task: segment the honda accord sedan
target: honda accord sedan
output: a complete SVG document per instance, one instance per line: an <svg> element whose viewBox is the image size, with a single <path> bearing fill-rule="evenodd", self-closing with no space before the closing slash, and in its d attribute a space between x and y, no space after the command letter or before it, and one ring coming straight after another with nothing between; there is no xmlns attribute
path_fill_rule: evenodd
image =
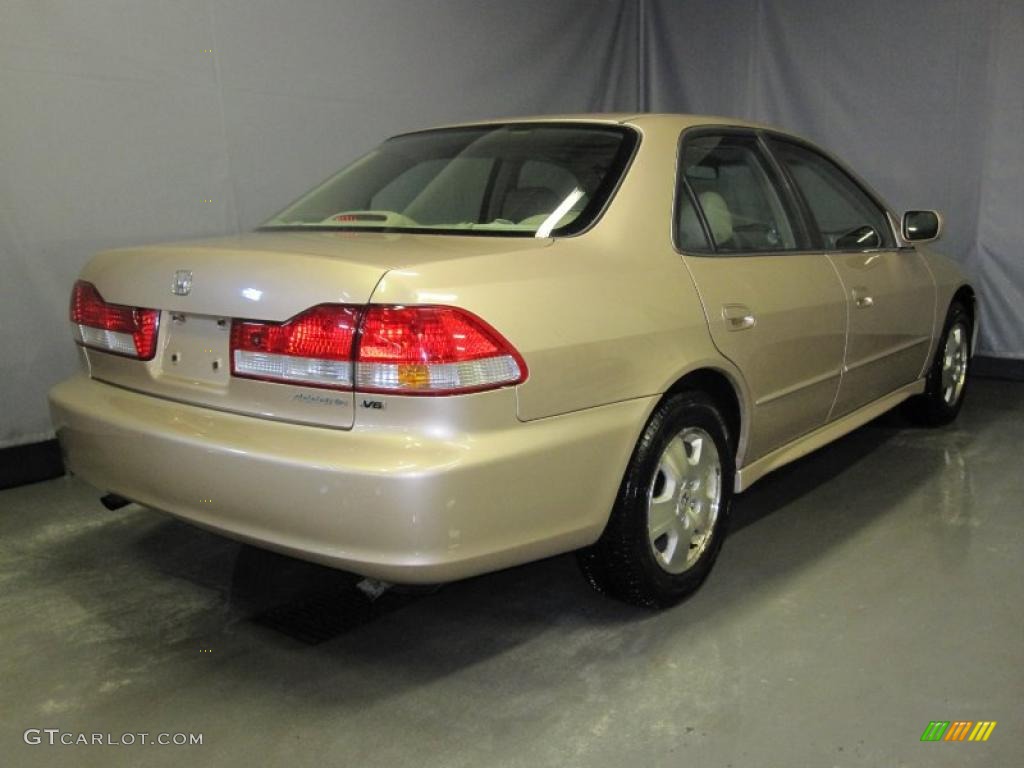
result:
<svg viewBox="0 0 1024 768"><path fill-rule="evenodd" d="M442 583L574 550L586 578L601 592L644 606L668 606L695 590L709 573L727 533L731 500L760 478L901 404L922 425L942 425L955 418L963 401L975 334L975 293L959 269L929 247L941 234L942 218L929 209L896 214L854 172L810 142L759 124L680 115L596 115L517 119L455 126L395 136L333 176L250 234L106 251L90 260L71 292L70 321L82 371L50 392L52 418L70 469L99 489L238 539L387 583Z"/></svg>

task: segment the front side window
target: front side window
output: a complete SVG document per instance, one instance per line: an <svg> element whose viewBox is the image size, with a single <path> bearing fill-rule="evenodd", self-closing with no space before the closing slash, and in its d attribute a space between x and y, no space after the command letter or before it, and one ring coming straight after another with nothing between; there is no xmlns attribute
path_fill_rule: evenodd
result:
<svg viewBox="0 0 1024 768"><path fill-rule="evenodd" d="M262 229L330 229L549 237L573 234L589 226L600 213L625 171L637 141L634 131L618 126L567 124L512 124L436 130L394 137L306 195L265 224Z"/></svg>
<svg viewBox="0 0 1024 768"><path fill-rule="evenodd" d="M771 140L771 146L776 156L785 165L805 200L820 233L826 250L860 250L893 246L892 233L886 214L861 187L833 162L820 154L803 146L782 140Z"/></svg>
<svg viewBox="0 0 1024 768"><path fill-rule="evenodd" d="M678 196L677 241L681 249L706 250L709 235L717 252L770 252L798 248L798 238L777 187L771 170L754 136L726 134L719 136L701 136L685 141L682 154L682 188ZM698 205L707 229L702 229L693 201Z"/></svg>

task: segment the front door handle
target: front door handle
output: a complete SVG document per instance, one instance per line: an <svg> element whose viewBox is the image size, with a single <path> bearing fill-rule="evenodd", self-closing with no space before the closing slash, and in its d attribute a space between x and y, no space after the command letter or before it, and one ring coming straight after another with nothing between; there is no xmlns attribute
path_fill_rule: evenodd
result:
<svg viewBox="0 0 1024 768"><path fill-rule="evenodd" d="M869 308L873 306L874 301L872 296L868 294L868 289L864 287L857 287L852 290L852 297L857 308Z"/></svg>
<svg viewBox="0 0 1024 768"><path fill-rule="evenodd" d="M756 323L756 318L750 308L742 304L726 304L722 306L722 316L726 324L727 329L731 331L738 331L752 328Z"/></svg>

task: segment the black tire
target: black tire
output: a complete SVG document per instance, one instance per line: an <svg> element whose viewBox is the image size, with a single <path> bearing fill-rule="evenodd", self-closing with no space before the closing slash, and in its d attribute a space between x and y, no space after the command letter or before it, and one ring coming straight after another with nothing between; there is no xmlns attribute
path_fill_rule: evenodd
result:
<svg viewBox="0 0 1024 768"><path fill-rule="evenodd" d="M720 550L727 529L734 484L734 448L725 421L713 401L701 392L684 392L665 399L652 414L633 452L607 525L600 539L593 545L577 553L578 562L586 578L598 592L642 607L661 608L675 604L696 590L707 576ZM711 438L717 453L718 467L718 514L709 525L710 536L697 552L695 561L681 572L673 573L666 569L656 555L657 539L653 544L648 531L648 507L650 495L656 487L663 454L673 440L696 428ZM694 548L687 540L687 551Z"/></svg>
<svg viewBox="0 0 1024 768"><path fill-rule="evenodd" d="M966 395L969 380L971 353L971 343L973 336L973 318L965 306L956 300L950 307L926 380L926 391L909 399L904 404L904 413L913 423L928 427L938 427L951 423L959 413ZM943 385L943 372L946 344L952 330L959 325L963 332L966 355L963 385L951 403L946 396L947 389Z"/></svg>

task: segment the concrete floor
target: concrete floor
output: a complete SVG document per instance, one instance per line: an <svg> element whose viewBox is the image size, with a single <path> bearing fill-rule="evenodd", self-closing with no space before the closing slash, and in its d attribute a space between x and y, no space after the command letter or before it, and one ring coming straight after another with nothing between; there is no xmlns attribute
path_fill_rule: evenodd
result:
<svg viewBox="0 0 1024 768"><path fill-rule="evenodd" d="M593 595L567 556L449 586L432 595L387 595L371 609L351 597L342 575L237 545L136 506L107 513L83 483L66 479L0 492L0 761L5 765L114 765L589 766L1019 766L1024 749L1024 625L1021 614L1024 385L978 379L957 425L940 431L916 431L891 414L755 486L735 506L733 531L707 584L691 601L659 615L632 609ZM58 728L70 732L202 732L203 746L26 746L26 728ZM997 720L988 743L920 743L930 720Z"/></svg>

